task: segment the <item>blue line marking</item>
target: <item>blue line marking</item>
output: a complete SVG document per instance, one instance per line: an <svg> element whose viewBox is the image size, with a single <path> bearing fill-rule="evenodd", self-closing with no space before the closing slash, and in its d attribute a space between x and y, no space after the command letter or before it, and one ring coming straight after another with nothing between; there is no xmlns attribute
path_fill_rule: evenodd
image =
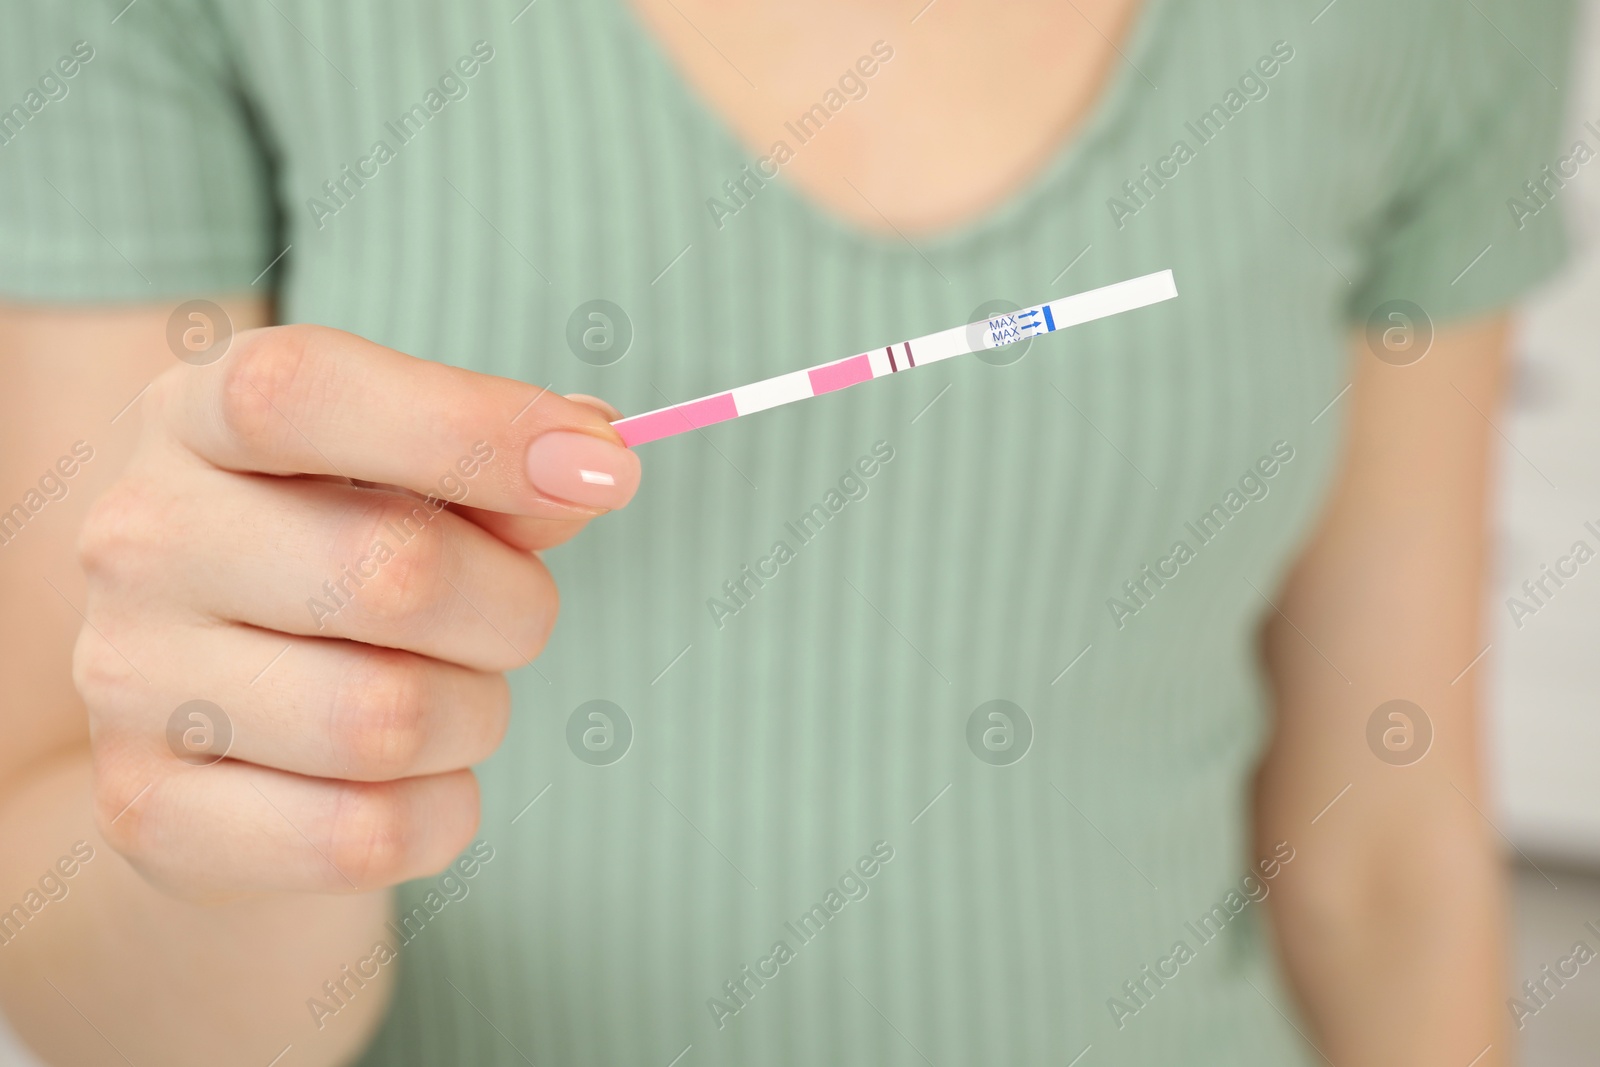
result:
<svg viewBox="0 0 1600 1067"><path fill-rule="evenodd" d="M1042 306L1047 332L1053 332L1056 328L1049 304Z"/></svg>

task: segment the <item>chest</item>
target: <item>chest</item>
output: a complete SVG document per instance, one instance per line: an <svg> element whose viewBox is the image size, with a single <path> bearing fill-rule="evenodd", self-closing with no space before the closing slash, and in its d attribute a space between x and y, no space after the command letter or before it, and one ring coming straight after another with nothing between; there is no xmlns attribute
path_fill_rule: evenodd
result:
<svg viewBox="0 0 1600 1067"><path fill-rule="evenodd" d="M900 6L827 2L794 9L770 3L728 4L713 0L633 0L634 11L657 47L701 100L753 154L804 135L804 149L785 161L786 180L821 207L866 229L929 232L958 225L1017 190L1071 139L1110 83L1126 73L1116 49L1129 37L1142 0L1085 0L1076 6L1033 0L1001 5L930 4L909 16Z"/></svg>

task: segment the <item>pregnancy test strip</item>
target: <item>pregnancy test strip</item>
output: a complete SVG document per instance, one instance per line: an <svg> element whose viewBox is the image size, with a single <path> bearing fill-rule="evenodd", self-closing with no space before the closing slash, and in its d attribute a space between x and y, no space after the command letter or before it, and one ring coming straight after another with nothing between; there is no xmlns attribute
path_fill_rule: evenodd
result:
<svg viewBox="0 0 1600 1067"><path fill-rule="evenodd" d="M1062 329L1172 299L1178 295L1171 270L1164 270L989 319L986 324L960 326L803 370L799 370L712 395L621 419L612 424L629 447L635 446L829 392L941 360L1003 346Z"/></svg>

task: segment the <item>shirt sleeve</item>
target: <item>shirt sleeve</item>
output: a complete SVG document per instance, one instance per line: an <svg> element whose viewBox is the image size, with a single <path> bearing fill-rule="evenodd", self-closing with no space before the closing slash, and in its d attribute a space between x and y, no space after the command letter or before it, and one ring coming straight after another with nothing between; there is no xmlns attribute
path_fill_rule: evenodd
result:
<svg viewBox="0 0 1600 1067"><path fill-rule="evenodd" d="M234 73L227 36L217 13L203 0L75 0L69 3L8 4L0 24L0 299L53 302L147 300L270 287L272 277L261 274L278 254L270 159Z"/></svg>
<svg viewBox="0 0 1600 1067"><path fill-rule="evenodd" d="M1559 142L1574 16L1573 5L1565 0L1475 0L1455 7L1437 51L1430 107L1419 110L1411 143L1429 146L1403 162L1407 176L1375 224L1366 275L1359 280L1349 313L1357 321L1392 299L1414 302L1436 322L1472 317L1507 306L1553 272L1566 256L1566 232L1561 215L1563 171L1575 171L1574 145ZM1600 147L1592 142L1580 155Z"/></svg>

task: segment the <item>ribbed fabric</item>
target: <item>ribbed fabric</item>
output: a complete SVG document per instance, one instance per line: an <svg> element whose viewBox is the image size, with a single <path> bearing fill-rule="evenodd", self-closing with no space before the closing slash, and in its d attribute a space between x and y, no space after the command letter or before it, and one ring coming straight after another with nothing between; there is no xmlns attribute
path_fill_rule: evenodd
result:
<svg viewBox="0 0 1600 1067"><path fill-rule="evenodd" d="M1560 249L1554 208L1517 227L1506 201L1553 160L1568 9L1553 3L1340 0L1330 7L1251 0L1149 0L1097 107L1067 147L1013 199L953 232L916 243L857 232L777 179L719 227L708 204L752 157L696 98L619 0L141 2L13 7L0 34L0 106L8 106L81 37L96 56L0 150L0 290L17 299L154 300L272 287L284 320L325 323L437 360L603 397L632 413L962 322L987 300L1024 305L1170 266L1179 300L1040 340L1009 366L963 359L647 447L637 501L546 557L563 590L563 616L546 654L514 678L517 709L506 744L481 770L489 864L400 952L401 990L368 1064L513 1065L1297 1064L1311 1062L1251 905L1208 944L1190 928L1251 871L1245 794L1268 718L1251 641L1270 595L1323 502L1340 445L1350 330L1384 299L1407 298L1441 322L1502 306L1554 265ZM466 87L319 226L309 201L358 160L480 40L494 50ZM595 368L568 351L567 317L594 297L623 306L635 333L625 359ZM573 710L598 697L626 710L632 750L608 767L580 762L565 739ZM1020 762L991 766L968 748L968 718L995 698L1023 708L1035 736ZM1294 54L1208 144L1187 128L1280 42ZM788 929L877 844L893 856L809 943ZM1277 471L1207 544L1188 529L1277 447ZM794 955L719 1026L712 1001L781 941ZM782 541L794 556L738 603L723 588ZM1196 156L1136 199L1122 189L1183 139ZM865 486L807 542L786 524L855 485ZM1195 956L1159 988L1141 974L1182 940ZM1160 587L1140 575L1183 540L1196 554ZM840 480L877 447L878 470L857 484ZM425 882L402 892L405 909L425 901Z"/></svg>

